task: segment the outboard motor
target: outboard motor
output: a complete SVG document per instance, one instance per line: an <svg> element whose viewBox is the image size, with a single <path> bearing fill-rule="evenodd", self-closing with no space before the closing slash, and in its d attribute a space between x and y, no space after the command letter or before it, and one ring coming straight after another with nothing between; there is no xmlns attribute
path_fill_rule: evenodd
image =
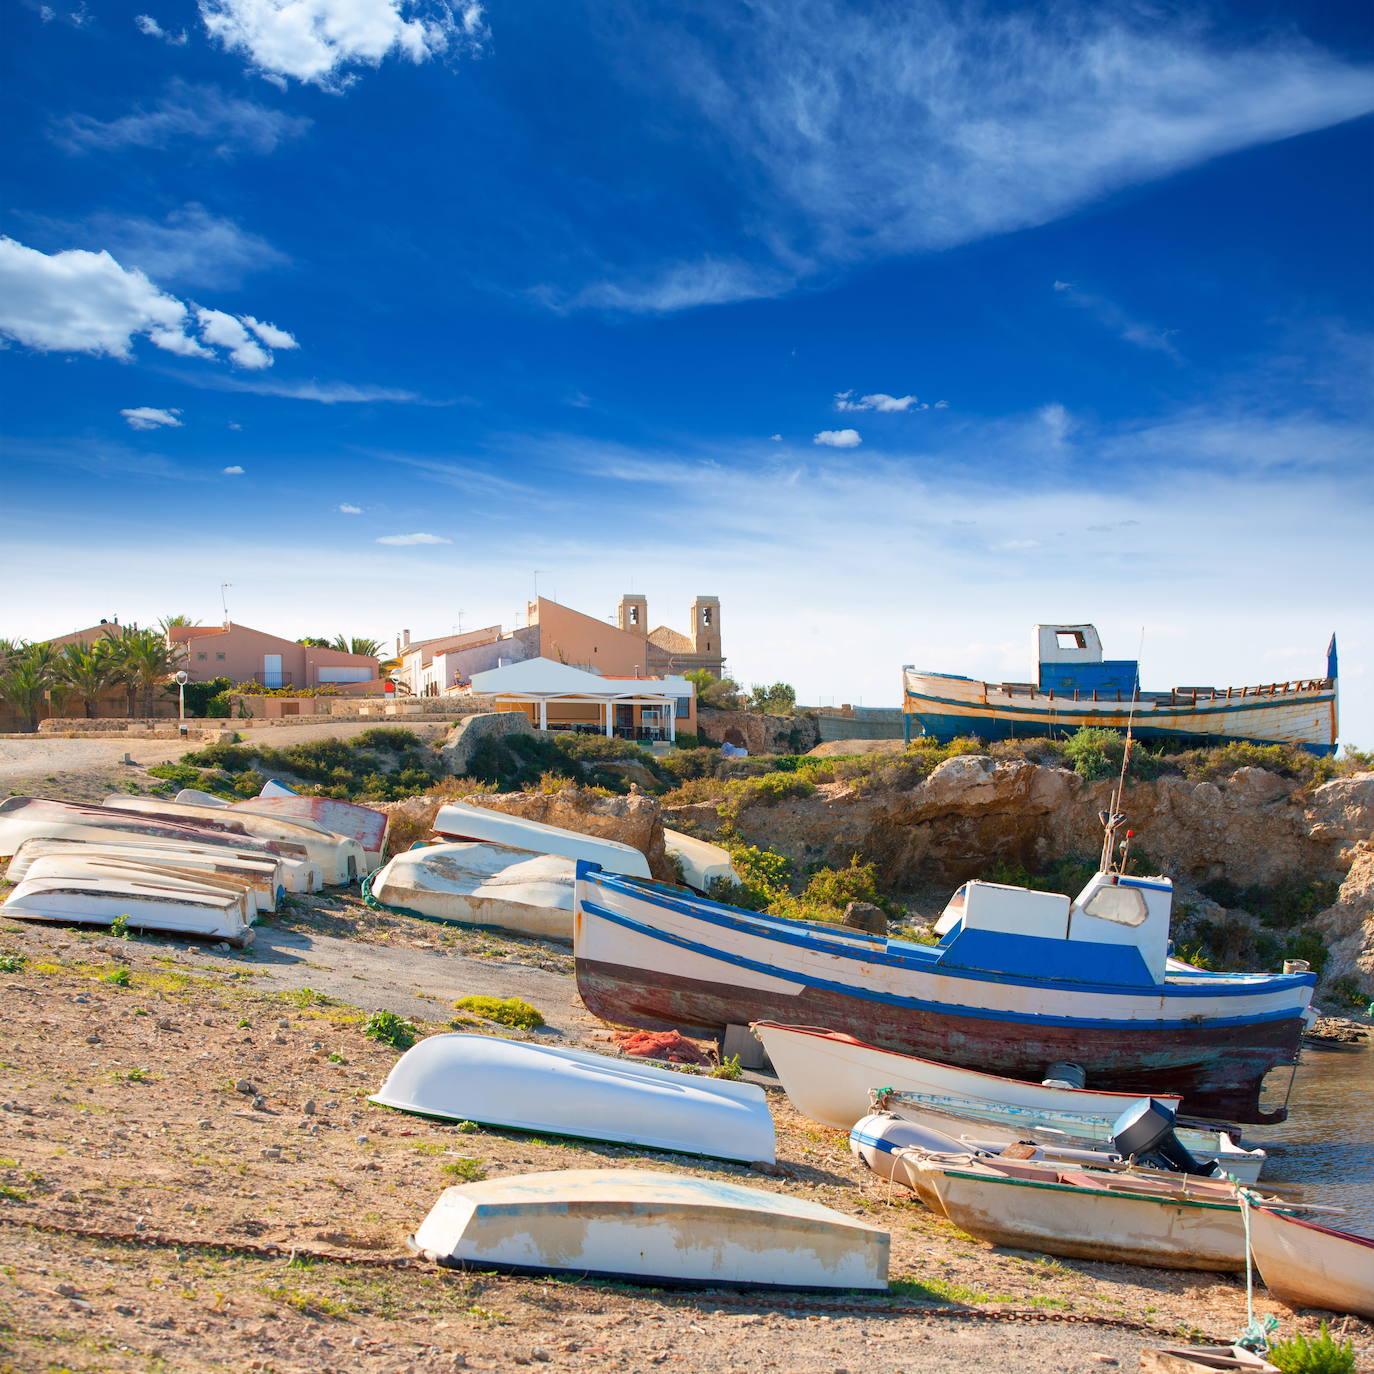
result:
<svg viewBox="0 0 1374 1374"><path fill-rule="evenodd" d="M1216 1161L1199 1162L1181 1143L1174 1133L1176 1114L1171 1108L1155 1099L1148 1098L1131 1105L1115 1122L1112 1129L1113 1147L1121 1154L1154 1168L1206 1177L1215 1177L1224 1173L1223 1167Z"/></svg>
<svg viewBox="0 0 1374 1374"><path fill-rule="evenodd" d="M1061 1088L1076 1089L1084 1089L1086 1082L1086 1073L1082 1066L1068 1061L1059 1061L1050 1065L1046 1071L1046 1075L1042 1080L1042 1085Z"/></svg>

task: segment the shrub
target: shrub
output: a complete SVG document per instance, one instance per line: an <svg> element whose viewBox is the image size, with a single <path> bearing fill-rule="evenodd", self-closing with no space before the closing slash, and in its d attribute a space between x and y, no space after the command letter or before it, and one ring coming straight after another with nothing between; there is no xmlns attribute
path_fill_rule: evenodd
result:
<svg viewBox="0 0 1374 1374"><path fill-rule="evenodd" d="M734 819L744 810L757 805L773 806L784 799L811 795L815 790L815 783L807 776L791 773L773 771L760 776L731 781L725 785L725 796L718 809L723 818Z"/></svg>
<svg viewBox="0 0 1374 1374"><path fill-rule="evenodd" d="M186 683L181 690L188 716L199 718L212 717L221 714L207 710L208 703L231 688L232 684L228 677L217 677L206 681ZM225 710L224 715L230 714Z"/></svg>
<svg viewBox="0 0 1374 1374"><path fill-rule="evenodd" d="M763 911L771 903L789 894L789 885L792 875L792 863L783 856L763 847L739 844L730 846L731 864L742 881L739 886L724 879L713 879L707 895L713 900L748 910Z"/></svg>
<svg viewBox="0 0 1374 1374"><path fill-rule="evenodd" d="M27 957L16 953L6 952L0 954L0 973L13 974L24 972L27 962Z"/></svg>
<svg viewBox="0 0 1374 1374"><path fill-rule="evenodd" d="M441 1172L448 1176L460 1179L466 1182L475 1182L480 1181L486 1177L486 1171L481 1161L469 1158L461 1158L441 1166Z"/></svg>
<svg viewBox="0 0 1374 1374"><path fill-rule="evenodd" d="M1123 736L1115 731L1101 727L1083 726L1066 740L1063 747L1063 755L1075 772L1088 781L1095 781L1109 776L1118 769L1125 745Z"/></svg>
<svg viewBox="0 0 1374 1374"><path fill-rule="evenodd" d="M743 1075L740 1057L738 1054L726 1057L712 1069L709 1076L729 1081L740 1081Z"/></svg>
<svg viewBox="0 0 1374 1374"><path fill-rule="evenodd" d="M390 1011L378 1010L371 1014L363 1028L364 1035L402 1050L407 1049L415 1042L417 1028L415 1024Z"/></svg>
<svg viewBox="0 0 1374 1374"><path fill-rule="evenodd" d="M101 976L101 980L112 985L124 988L131 986L132 976L130 969L122 967Z"/></svg>
<svg viewBox="0 0 1374 1374"><path fill-rule="evenodd" d="M501 999L488 996L467 996L454 1002L455 1009L468 1011L487 1020L515 1028L532 1030L545 1025L545 1020L540 1012L530 1004L519 998L513 997Z"/></svg>
<svg viewBox="0 0 1374 1374"><path fill-rule="evenodd" d="M1284 1374L1355 1374L1356 1362L1353 1340L1337 1341L1330 1334L1327 1323L1322 1321L1318 1336L1309 1338L1300 1329L1289 1339L1272 1342L1267 1353L1268 1360Z"/></svg>
<svg viewBox="0 0 1374 1374"><path fill-rule="evenodd" d="M870 863L860 863L855 856L846 868L838 869L823 867L814 872L803 891L796 897L787 895L777 898L767 909L769 915L782 918L830 923L839 923L848 904L855 901L868 902L880 907L891 917L900 910L881 895L877 888L875 866Z"/></svg>

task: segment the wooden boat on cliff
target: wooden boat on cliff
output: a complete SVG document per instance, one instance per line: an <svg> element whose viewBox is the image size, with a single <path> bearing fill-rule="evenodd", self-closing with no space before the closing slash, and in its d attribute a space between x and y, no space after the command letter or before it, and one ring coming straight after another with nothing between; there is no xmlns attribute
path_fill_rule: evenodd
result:
<svg viewBox="0 0 1374 1374"><path fill-rule="evenodd" d="M588 1010L612 1023L722 1037L727 1027L759 1021L842 1027L877 1047L1010 1077L1035 1080L1059 1060L1081 1065L1093 1087L1144 1095L1182 1094L1191 1115L1245 1122L1281 1121L1287 1112L1261 1110L1260 1088L1269 1069L1294 1064L1315 979L1313 974L1239 974L1169 969L1167 955L1172 886L1168 879L1097 872L1076 898L981 882L969 882L938 945L926 946L838 927L770 918L582 864L578 865L574 932L577 985Z"/></svg>
<svg viewBox="0 0 1374 1374"><path fill-rule="evenodd" d="M1262 1207L1253 1207L1250 1214L1250 1242L1252 1255L1267 1288L1275 1297L1295 1308L1311 1308L1359 1316L1374 1323L1374 1239L1327 1227Z"/></svg>
<svg viewBox="0 0 1374 1374"><path fill-rule="evenodd" d="M1171 740L1184 746L1239 741L1263 744L1291 744L1323 757L1335 753L1338 721L1336 637L1329 643L1325 676L1245 687L1182 686L1166 691L1141 691L1136 660L1104 661L1100 637L1093 625L1036 625L1039 667L1036 683L992 683L905 666L903 711L907 737L920 733L943 741L966 735L989 741L1013 738L1062 737L1084 726L1105 727L1148 740Z"/></svg>

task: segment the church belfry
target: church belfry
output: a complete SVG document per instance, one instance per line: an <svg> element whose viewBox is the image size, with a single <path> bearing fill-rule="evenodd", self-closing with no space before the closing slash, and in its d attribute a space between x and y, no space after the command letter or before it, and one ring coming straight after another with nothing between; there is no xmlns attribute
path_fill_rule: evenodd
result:
<svg viewBox="0 0 1374 1374"><path fill-rule="evenodd" d="M622 595L617 608L617 625L623 631L645 637L649 634L647 620L647 597L641 594L627 594Z"/></svg>
<svg viewBox="0 0 1374 1374"><path fill-rule="evenodd" d="M697 596L691 603L694 653L701 655L719 655L721 643L720 622L720 603L718 598L713 596Z"/></svg>

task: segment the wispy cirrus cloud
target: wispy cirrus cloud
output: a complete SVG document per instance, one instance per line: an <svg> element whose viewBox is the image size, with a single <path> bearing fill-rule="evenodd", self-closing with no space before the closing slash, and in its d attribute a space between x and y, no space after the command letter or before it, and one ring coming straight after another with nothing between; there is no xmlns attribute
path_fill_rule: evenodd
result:
<svg viewBox="0 0 1374 1374"><path fill-rule="evenodd" d="M572 304L670 310L781 293L824 272L886 257L933 251L1052 222L1123 188L1155 180L1227 153L1329 126L1374 110L1374 73L1290 34L1255 42L1231 42L1186 11L1151 12L1077 2L998 12L936 0L858 8L832 0L760 0L744 9L723 8L677 21L637 15L624 27L640 79L697 116L697 140L744 199L736 213L743 244L725 273L643 263L572 297Z"/></svg>
<svg viewBox="0 0 1374 1374"><path fill-rule="evenodd" d="M174 32L164 29L153 16L145 14L139 14L134 17L134 25L146 36L156 38L173 46L185 46L189 39L185 30Z"/></svg>
<svg viewBox="0 0 1374 1374"><path fill-rule="evenodd" d="M412 391L400 388L336 382L322 382L312 379L292 381L283 379L238 377L221 374L200 374L178 371L172 374L180 380L201 389L253 394L308 401L325 405L346 404L392 403L437 406L451 404L446 401L431 401Z"/></svg>
<svg viewBox="0 0 1374 1374"><path fill-rule="evenodd" d="M163 427L183 427L183 421L179 418L182 413L181 409L173 408L166 409L144 406L124 409L119 412L130 428L137 430L153 430Z"/></svg>
<svg viewBox="0 0 1374 1374"><path fill-rule="evenodd" d="M407 547L414 546L443 545L451 544L453 540L430 533L419 532L415 533L384 536L377 538L375 542L382 545Z"/></svg>
<svg viewBox="0 0 1374 1374"><path fill-rule="evenodd" d="M916 396L908 395L898 397L883 393L868 394L856 397L853 390L835 394L833 407L840 412L875 411L881 413L904 413L910 411L924 411L932 408L943 409L948 407L947 401L937 401L933 405L921 401Z"/></svg>
<svg viewBox="0 0 1374 1374"><path fill-rule="evenodd" d="M415 62L479 48L487 33L480 3L469 0L297 0L199 0L200 15L207 32L227 50L245 56L256 71L279 80L287 77L336 91L356 80L354 68L378 65L390 56Z"/></svg>
<svg viewBox="0 0 1374 1374"><path fill-rule="evenodd" d="M1176 361L1183 360L1171 337L1177 330L1161 329L1133 318L1117 303L1103 296L1083 289L1072 283L1056 280L1052 289L1063 299L1094 317L1102 326L1125 341L1144 349L1162 353Z"/></svg>
<svg viewBox="0 0 1374 1374"><path fill-rule="evenodd" d="M674 263L633 278L597 281L569 294L542 287L531 293L543 303L559 311L589 308L636 314L660 314L705 306L729 304L780 294L795 285L795 276L730 259L706 257L697 260Z"/></svg>
<svg viewBox="0 0 1374 1374"><path fill-rule="evenodd" d="M285 141L302 136L313 122L308 118L283 113L253 101L229 95L214 85L196 85L177 79L169 83L166 94L149 109L140 108L108 121L87 115L71 115L53 125L53 140L71 152L101 151L127 147L163 149L178 141L189 140L208 144L215 155L226 159L240 153L269 154Z"/></svg>
<svg viewBox="0 0 1374 1374"><path fill-rule="evenodd" d="M336 509L340 513L348 515L359 515L363 513L363 508L355 504L345 502L338 505Z"/></svg>

